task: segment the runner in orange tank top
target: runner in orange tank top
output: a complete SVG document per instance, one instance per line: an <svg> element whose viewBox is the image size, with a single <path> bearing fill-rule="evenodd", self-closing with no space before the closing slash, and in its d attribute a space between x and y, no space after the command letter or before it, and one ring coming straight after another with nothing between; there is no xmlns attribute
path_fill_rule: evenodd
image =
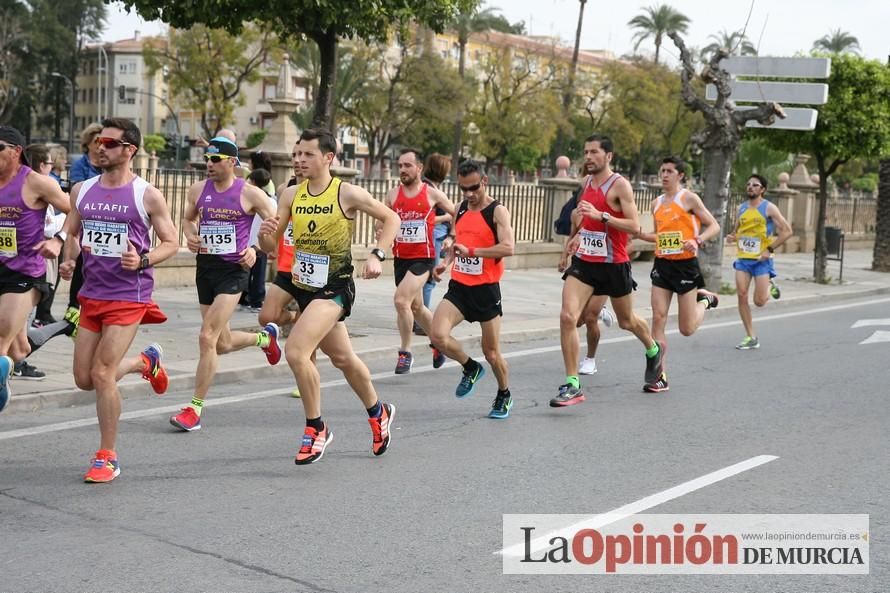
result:
<svg viewBox="0 0 890 593"><path fill-rule="evenodd" d="M436 252L433 233L436 217L436 208L440 208L453 218L455 211L454 203L441 191L422 181L423 163L422 158L416 149L408 148L402 150L398 160L400 184L389 191L385 199L386 204L400 216L400 230L393 245L393 262L396 287L394 299L401 342L395 369L396 374L407 374L413 365L412 332L415 320L428 336L433 313L423 303L423 287L430 278L436 263ZM445 361L445 356L433 347L433 366L438 369Z"/></svg>
<svg viewBox="0 0 890 593"><path fill-rule="evenodd" d="M655 233L640 233L640 238L656 244L655 259L651 273L652 336L664 347L667 341L665 330L668 313L674 292L678 295L679 331L685 336L691 336L697 329L703 319L705 310L718 307L717 294L706 290L697 257L699 246L719 235L719 224L707 209L698 195L681 187L686 178L686 165L680 158L671 156L663 159L660 171L660 176L664 193L653 201L652 209ZM642 389L647 392L663 392L669 389L666 375L664 371L655 383L646 383Z"/></svg>
<svg viewBox="0 0 890 593"><path fill-rule="evenodd" d="M458 169L458 184L465 201L460 205L454 219L453 233L446 240L442 250L447 253L444 261L435 268L434 275L437 281L450 265L452 271L448 290L435 311L430 336L434 346L447 356L463 365L463 376L454 394L460 399L469 396L485 373L484 367L465 353L460 344L451 335L453 328L463 321L480 322L482 333L482 347L484 355L497 379L498 390L488 417L499 419L507 418L513 402L509 389L507 364L500 351L500 334L502 310L499 281L504 271L503 258L514 254L514 235L508 210L487 194L488 178L481 164L473 161L464 161Z"/></svg>
<svg viewBox="0 0 890 593"><path fill-rule="evenodd" d="M593 295L606 295L610 298L613 310L621 328L631 332L642 342L646 349L645 383L655 382L662 373L662 350L652 337L646 322L633 312L632 293L636 286L631 274L631 268L626 248L628 236L640 232L639 218L632 189L628 181L612 171L610 166L614 153L611 139L601 135L592 135L585 140L584 149L585 168L590 174L585 181L578 207L573 216L573 228L577 231L567 244L567 254L574 254L571 263L565 272L560 320L561 343L567 382L558 388L558 394L550 402L551 407L563 407L581 403L586 399L580 387L578 358L579 348L577 329L578 321Z"/></svg>

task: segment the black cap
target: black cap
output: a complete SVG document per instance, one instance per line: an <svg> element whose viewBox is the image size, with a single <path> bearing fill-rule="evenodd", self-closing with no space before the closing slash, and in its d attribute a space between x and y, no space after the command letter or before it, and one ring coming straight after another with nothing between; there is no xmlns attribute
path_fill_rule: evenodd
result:
<svg viewBox="0 0 890 593"><path fill-rule="evenodd" d="M30 165L24 150L26 143L25 139L21 132L15 128L10 126L0 126L0 140L10 145L20 147L22 150L20 154L20 162L25 165Z"/></svg>
<svg viewBox="0 0 890 593"><path fill-rule="evenodd" d="M235 157L237 158L239 153L237 145L223 137L216 137L210 140L208 148L206 150L206 154L220 154Z"/></svg>

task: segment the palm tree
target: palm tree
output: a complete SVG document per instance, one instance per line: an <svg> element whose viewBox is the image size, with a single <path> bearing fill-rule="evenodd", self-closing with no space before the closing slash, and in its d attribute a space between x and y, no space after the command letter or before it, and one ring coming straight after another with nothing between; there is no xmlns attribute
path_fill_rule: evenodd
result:
<svg viewBox="0 0 890 593"><path fill-rule="evenodd" d="M654 61L658 63L662 41L665 34L672 31L680 33L686 33L690 22L689 18L666 4L646 8L643 14L638 15L629 21L628 25L638 30L634 37L635 41L634 51L636 51L642 42L653 36L656 49Z"/></svg>
<svg viewBox="0 0 890 593"><path fill-rule="evenodd" d="M719 49L726 49L729 55L753 56L757 56L757 50L743 32L739 31L728 32L724 29L718 34L709 35L709 38L715 40L701 50L701 57L704 62Z"/></svg>
<svg viewBox="0 0 890 593"><path fill-rule="evenodd" d="M833 54L854 53L858 53L860 50L858 39L851 34L838 28L831 31L829 35L826 35L814 42L813 49L819 51L824 51Z"/></svg>
<svg viewBox="0 0 890 593"><path fill-rule="evenodd" d="M462 11L452 24L452 28L456 32L458 40L459 56L458 72L461 79L465 78L466 54L466 47L472 33L493 30L509 33L514 31L513 27L500 13L498 9L489 7L481 9L477 6L470 11ZM454 135L454 144L452 158L452 176L456 175L457 168L460 159L462 148L463 114L461 113L455 122Z"/></svg>
<svg viewBox="0 0 890 593"><path fill-rule="evenodd" d="M873 253L873 269L877 271L890 272L890 159L882 159L879 166L879 179L875 235L875 241Z"/></svg>

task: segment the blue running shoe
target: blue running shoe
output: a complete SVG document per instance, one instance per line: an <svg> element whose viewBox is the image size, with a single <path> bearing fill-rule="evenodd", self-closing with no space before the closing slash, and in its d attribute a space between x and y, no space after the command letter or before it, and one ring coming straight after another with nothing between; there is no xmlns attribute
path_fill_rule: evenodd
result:
<svg viewBox="0 0 890 593"><path fill-rule="evenodd" d="M495 419L506 419L509 415L510 410L513 405L512 397L509 391L505 393L499 393L497 394L488 417Z"/></svg>
<svg viewBox="0 0 890 593"><path fill-rule="evenodd" d="M485 375L485 368L480 364L478 363L476 371L468 374L465 370L459 384L456 389L455 394L458 398L463 398L472 394L478 381Z"/></svg>
<svg viewBox="0 0 890 593"><path fill-rule="evenodd" d="M270 322L264 326L263 331L269 337L269 342L266 346L262 348L270 365L276 365L280 361L282 354L282 350L279 343L280 330L278 325Z"/></svg>
<svg viewBox="0 0 890 593"><path fill-rule="evenodd" d="M13 360L7 356L0 356L0 412L4 409L8 402L10 397L9 378L14 366Z"/></svg>

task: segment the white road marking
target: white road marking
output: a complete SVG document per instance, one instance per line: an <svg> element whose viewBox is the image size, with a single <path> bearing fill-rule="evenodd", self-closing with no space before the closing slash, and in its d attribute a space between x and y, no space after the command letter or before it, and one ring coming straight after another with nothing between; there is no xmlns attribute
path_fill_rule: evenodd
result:
<svg viewBox="0 0 890 593"><path fill-rule="evenodd" d="M760 455L715 471L646 497L604 513L592 516L588 519L574 524L564 529L563 533L576 531L582 529L596 529L628 517L736 475L777 459L775 455ZM534 539L529 544L532 551L548 547L550 540L557 532L550 532ZM512 556L521 556L525 554L525 543L511 546L494 553Z"/></svg>
<svg viewBox="0 0 890 593"><path fill-rule="evenodd" d="M853 329L861 327L874 326L890 326L890 318L886 318L884 319L865 319L856 321L850 328Z"/></svg>
<svg viewBox="0 0 890 593"><path fill-rule="evenodd" d="M90 418L50 424L8 431L0 432L0 441L99 424L96 418ZM754 320L759 323L773 320L797 317L890 302L890 297L852 303L848 303L806 310L759 317ZM293 386L282 389L258 393L220 397L207 402L207 407L241 402L288 394L292 392ZM121 413L121 421L175 412L181 409L182 405L172 405L130 412ZM503 354L504 358L516 358L559 351L562 347L556 345L511 352ZM723 328L742 324L739 320L704 325L699 327L699 331ZM605 344L636 340L636 336L628 335L600 340L600 344ZM322 382L321 387L326 388L347 385L344 379ZM411 375L434 371L432 365L413 367ZM394 376L391 371L372 374L371 379L376 380ZM680 331L676 329L666 331L667 335L676 335ZM456 362L449 362L441 368L458 366Z"/></svg>
<svg viewBox="0 0 890 593"><path fill-rule="evenodd" d="M869 344L885 342L890 342L890 331L886 331L878 330L873 333L870 337L860 342L860 345L865 344Z"/></svg>

